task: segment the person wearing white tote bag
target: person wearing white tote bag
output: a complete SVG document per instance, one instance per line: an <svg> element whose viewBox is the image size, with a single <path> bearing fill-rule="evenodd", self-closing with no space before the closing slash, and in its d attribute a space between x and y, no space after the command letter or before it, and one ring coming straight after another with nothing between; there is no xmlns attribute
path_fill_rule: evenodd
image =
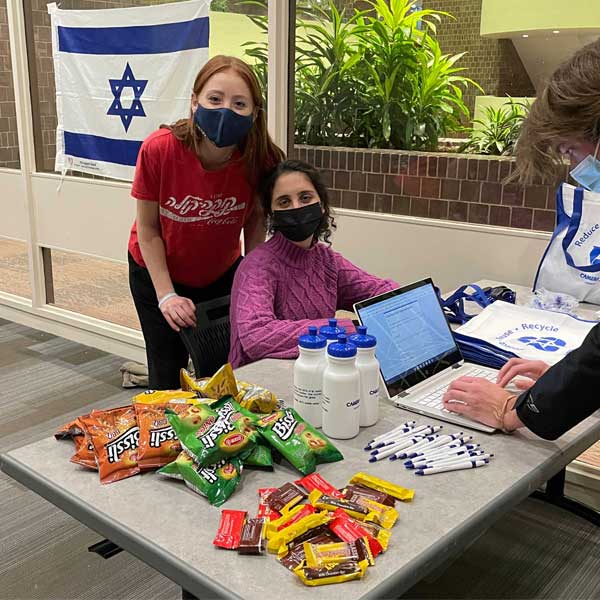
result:
<svg viewBox="0 0 600 600"><path fill-rule="evenodd" d="M536 284L557 291L568 291L583 299L600 303L600 161L597 157L600 141L600 40L584 47L556 70L536 100L523 124L516 150L516 169L512 177L524 183L534 179L557 180L563 171L565 157L570 161L572 178L585 189L562 185L559 201L557 229L540 267ZM589 333L580 347L551 367L540 361L512 359L501 369L496 384L479 378L464 377L453 382L444 396L444 404L447 409L508 432L525 427L545 439L555 439L600 408L600 325L596 325ZM503 389L516 376L527 377L526 381L520 380L519 387L527 389L518 396Z"/></svg>

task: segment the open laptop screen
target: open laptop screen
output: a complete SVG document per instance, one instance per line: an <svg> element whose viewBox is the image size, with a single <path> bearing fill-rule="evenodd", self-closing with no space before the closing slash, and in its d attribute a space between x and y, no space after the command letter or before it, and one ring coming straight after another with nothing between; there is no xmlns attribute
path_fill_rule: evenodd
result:
<svg viewBox="0 0 600 600"><path fill-rule="evenodd" d="M355 306L360 322L368 327L370 333L376 336L378 342L376 354L390 398L460 361L462 357L442 310L431 279L427 279L359 303Z"/></svg>

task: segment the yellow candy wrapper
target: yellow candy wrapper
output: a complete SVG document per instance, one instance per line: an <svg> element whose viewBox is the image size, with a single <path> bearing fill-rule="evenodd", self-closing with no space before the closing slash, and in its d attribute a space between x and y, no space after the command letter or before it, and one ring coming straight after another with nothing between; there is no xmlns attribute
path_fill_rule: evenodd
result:
<svg viewBox="0 0 600 600"><path fill-rule="evenodd" d="M355 579L359 579L363 577L368 565L367 560L361 562L349 561L327 567L315 568L306 567L302 565L293 570L294 572L306 586L318 586L345 582Z"/></svg>
<svg viewBox="0 0 600 600"><path fill-rule="evenodd" d="M152 390L148 390L139 394L138 394L132 398L132 403L147 404L162 404L171 403L192 404L201 402L195 392L178 390L160 390L156 391Z"/></svg>
<svg viewBox="0 0 600 600"><path fill-rule="evenodd" d="M356 503L362 506L369 510L369 518L365 519L366 520L373 521L387 529L391 529L398 518L398 512L395 508L384 505L365 497L357 499Z"/></svg>
<svg viewBox="0 0 600 600"><path fill-rule="evenodd" d="M351 542L337 542L319 543L305 542L303 546L305 557L307 567L314 568L328 567L349 561L355 561L360 562L366 560L369 566L374 566L374 559L369 547L368 539L364 537Z"/></svg>
<svg viewBox="0 0 600 600"><path fill-rule="evenodd" d="M323 512L309 515L294 524L279 531L268 540L268 551L272 553L279 553L282 546L286 546L292 542L298 537L311 529L330 522L331 518L324 510Z"/></svg>
<svg viewBox="0 0 600 600"><path fill-rule="evenodd" d="M369 509L357 503L340 498L326 495L316 488L309 494L308 498L311 505L319 509L334 512L338 509L342 509L350 516L356 519L375 521L376 517Z"/></svg>
<svg viewBox="0 0 600 600"><path fill-rule="evenodd" d="M293 519L296 515L298 513L303 510L305 505L300 504L290 509L286 514L285 514L278 518L268 522L265 527L265 536L268 540L275 535L280 527Z"/></svg>
<svg viewBox="0 0 600 600"><path fill-rule="evenodd" d="M399 500L406 502L410 502L414 498L415 492L413 489L408 489L371 475L361 472L359 472L352 477L349 484L359 484L388 494Z"/></svg>

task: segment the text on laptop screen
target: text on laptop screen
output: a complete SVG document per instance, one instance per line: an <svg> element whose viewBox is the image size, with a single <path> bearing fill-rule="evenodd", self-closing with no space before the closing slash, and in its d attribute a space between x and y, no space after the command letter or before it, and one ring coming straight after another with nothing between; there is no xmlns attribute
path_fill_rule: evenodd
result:
<svg viewBox="0 0 600 600"><path fill-rule="evenodd" d="M426 284L374 302L359 309L361 321L377 339L377 348L376 353L384 380L388 385L403 379L412 379L410 375L440 361L445 356L458 350L432 285Z"/></svg>

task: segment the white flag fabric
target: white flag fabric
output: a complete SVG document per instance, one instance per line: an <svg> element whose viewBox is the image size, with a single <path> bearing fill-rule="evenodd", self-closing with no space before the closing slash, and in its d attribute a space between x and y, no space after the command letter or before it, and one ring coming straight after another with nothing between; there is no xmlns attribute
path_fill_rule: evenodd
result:
<svg viewBox="0 0 600 600"><path fill-rule="evenodd" d="M133 179L138 152L143 139L163 123L171 123L189 114L192 89L196 75L208 59L209 31L208 15L210 0L191 0L145 7L93 10L60 10L55 3L47 5L51 16L58 119L55 170L63 172L68 169L129 181Z"/></svg>

